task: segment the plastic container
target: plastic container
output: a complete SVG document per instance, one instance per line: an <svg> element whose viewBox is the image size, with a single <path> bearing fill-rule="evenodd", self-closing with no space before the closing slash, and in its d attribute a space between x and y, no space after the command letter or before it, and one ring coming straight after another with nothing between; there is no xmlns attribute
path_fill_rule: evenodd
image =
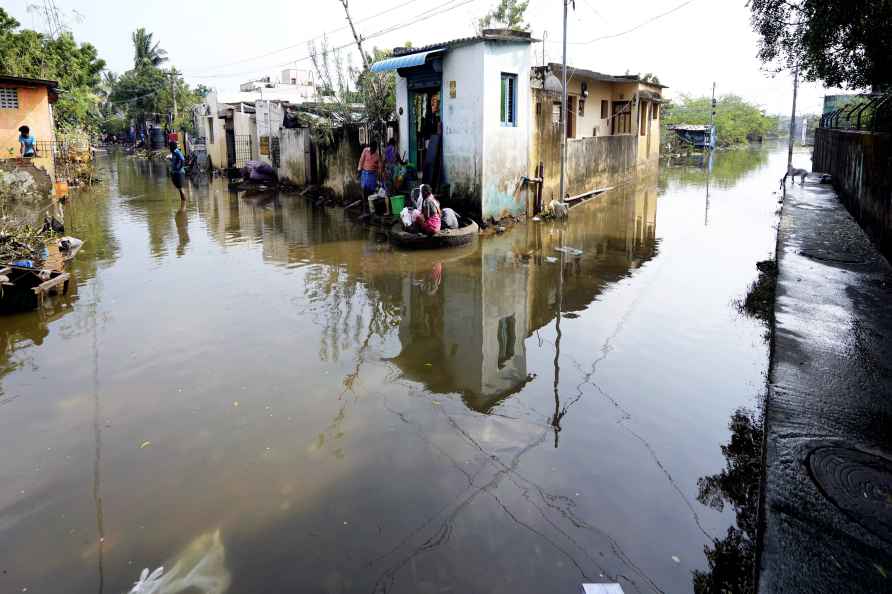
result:
<svg viewBox="0 0 892 594"><path fill-rule="evenodd" d="M68 196L69 191L69 187L67 182L63 181L56 181L54 184L54 195L59 198Z"/></svg>
<svg viewBox="0 0 892 594"><path fill-rule="evenodd" d="M391 213L397 214L402 211L405 206L405 196L401 195L395 195L390 198L391 208Z"/></svg>
<svg viewBox="0 0 892 594"><path fill-rule="evenodd" d="M164 148L165 144L165 135L163 129L157 127L151 129L150 139L151 149L158 150Z"/></svg>

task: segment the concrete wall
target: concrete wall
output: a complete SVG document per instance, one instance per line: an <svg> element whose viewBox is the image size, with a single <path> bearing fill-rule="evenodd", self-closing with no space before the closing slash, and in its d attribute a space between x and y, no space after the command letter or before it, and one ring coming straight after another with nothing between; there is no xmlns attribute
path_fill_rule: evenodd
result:
<svg viewBox="0 0 892 594"><path fill-rule="evenodd" d="M358 182L357 169L358 162L363 148L359 141L358 127L335 129L333 146L318 151L321 183L330 188L347 203L351 202L362 197L362 192Z"/></svg>
<svg viewBox="0 0 892 594"><path fill-rule="evenodd" d="M482 182L483 158L483 88L484 44L478 43L448 51L443 60L443 84L441 92L443 133L443 159L446 179L451 187L452 198L456 206L479 214ZM456 98L450 97L450 81L456 81ZM401 130L408 130L408 119L405 123L400 119ZM402 134L400 139L405 138L408 144L408 134Z"/></svg>
<svg viewBox="0 0 892 594"><path fill-rule="evenodd" d="M43 86L28 88L12 84L0 84L3 88L16 88L18 92L19 110L5 109L0 110L0 158L6 158L19 155L18 128L23 125L29 126L32 135L38 142L51 141L55 140L52 110L49 100L47 88ZM54 163L52 154L45 150L38 158L32 159L33 164L44 170L54 179Z"/></svg>
<svg viewBox="0 0 892 594"><path fill-rule="evenodd" d="M279 137L279 130L283 122L284 114L284 110L280 102L276 102L264 100L258 100L255 104L255 117L256 127L254 136L252 138L252 147L256 145L258 158L263 161L272 164L272 159L271 148L272 144L271 140L268 140L269 152L265 155L260 153L261 143L261 138L267 137L271 138L275 137Z"/></svg>
<svg viewBox="0 0 892 594"><path fill-rule="evenodd" d="M487 220L526 214L528 186L521 180L530 174L529 159L530 128L530 46L525 44L486 43L484 47L483 79L483 153L481 211L482 218ZM514 126L505 126L500 122L501 73L517 75L516 104L516 121Z"/></svg>
<svg viewBox="0 0 892 594"><path fill-rule="evenodd" d="M627 135L594 137L569 140L567 144L566 179L568 180L567 189L571 196L580 194L593 189L613 185L635 174L636 170L636 137ZM557 164L558 177L554 193L557 197L559 186L559 163Z"/></svg>
<svg viewBox="0 0 892 594"><path fill-rule="evenodd" d="M887 259L892 260L892 135L849 130L835 130L820 128L816 130L813 164L814 171L832 174L834 185L849 210Z"/></svg>
<svg viewBox="0 0 892 594"><path fill-rule="evenodd" d="M279 179L297 185L307 185L311 181L309 165L310 133L308 128L286 129L279 130L280 146L280 162L278 170Z"/></svg>
<svg viewBox="0 0 892 594"><path fill-rule="evenodd" d="M408 98L407 79L396 75L395 102L400 133L398 140L398 146L401 155L408 155L409 147L409 137L408 133L409 127L408 121L409 117Z"/></svg>
<svg viewBox="0 0 892 594"><path fill-rule="evenodd" d="M614 94L614 83L585 79L578 77L573 77L568 83L568 97L574 98L574 138L581 138L595 136L604 136L610 134L610 116ZM587 85L588 95L585 99L584 115L579 117L579 102L582 98L582 90L581 86L584 81ZM601 118L601 100L607 101L607 118ZM552 105L543 103L542 109L551 110ZM560 102L560 96L555 99Z"/></svg>
<svg viewBox="0 0 892 594"><path fill-rule="evenodd" d="M637 159L638 165L644 165L659 158L660 130L660 123L659 119L660 111L659 104L651 100L643 99L639 101L638 113L638 123L639 145ZM654 93L659 93L661 89L643 83L639 85L639 90ZM645 128L645 134L641 135L641 116L646 117ZM655 112L657 115L657 119L652 118Z"/></svg>
<svg viewBox="0 0 892 594"><path fill-rule="evenodd" d="M213 168L220 169L225 168L227 164L227 151L225 133L225 120L218 117L219 104L215 93L209 93L204 102L204 109L197 109L192 113L197 136L205 139L208 157Z"/></svg>

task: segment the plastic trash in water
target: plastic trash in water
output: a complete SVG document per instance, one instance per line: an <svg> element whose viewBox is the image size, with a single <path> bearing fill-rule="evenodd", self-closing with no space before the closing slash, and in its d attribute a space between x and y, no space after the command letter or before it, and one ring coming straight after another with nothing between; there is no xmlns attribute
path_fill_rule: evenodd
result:
<svg viewBox="0 0 892 594"><path fill-rule="evenodd" d="M164 571L164 567L159 567L150 574L148 567L142 570L140 577L128 594L139 594L151 592L156 590Z"/></svg>
<svg viewBox="0 0 892 594"><path fill-rule="evenodd" d="M33 261L29 260L19 260L12 263L13 266L25 268L32 268L35 266L34 265Z"/></svg>
<svg viewBox="0 0 892 594"><path fill-rule="evenodd" d="M598 584L581 584L581 594L624 594L624 593L619 583L602 583Z"/></svg>
<svg viewBox="0 0 892 594"><path fill-rule="evenodd" d="M561 252L566 254L570 256L579 256L583 254L583 251L576 248L570 247L559 247L554 250L560 252Z"/></svg>
<svg viewBox="0 0 892 594"><path fill-rule="evenodd" d="M546 262L550 263L554 263L558 262L558 258L557 258L550 256L546 256L545 259Z"/></svg>

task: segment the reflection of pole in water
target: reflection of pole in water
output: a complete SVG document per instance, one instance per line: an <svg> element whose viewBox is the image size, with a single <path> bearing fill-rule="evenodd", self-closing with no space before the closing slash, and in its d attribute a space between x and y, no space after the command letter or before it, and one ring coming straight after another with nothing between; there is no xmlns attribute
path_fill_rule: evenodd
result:
<svg viewBox="0 0 892 594"><path fill-rule="evenodd" d="M710 179L713 160L713 152L709 151L706 163L706 192L705 209L704 226L708 226L708 217L710 202Z"/></svg>
<svg viewBox="0 0 892 594"><path fill-rule="evenodd" d="M561 250L559 252L559 271L558 294L555 323L556 333L554 365L554 385L553 383L555 406L555 411L551 423L554 430L555 444L555 448L557 448L559 439L558 434L561 429L560 422L566 412L560 410L559 382L560 376L560 369L559 365L560 353L560 344L562 335L560 326L562 307L564 264L563 237L563 228L559 232Z"/></svg>
<svg viewBox="0 0 892 594"><path fill-rule="evenodd" d="M102 594L104 589L103 549L104 545L104 527L100 489L101 441L101 414L99 394L98 349L96 310L97 304L96 285L98 281L94 281L94 297L92 306L93 344L93 389L94 411L93 425L95 442L94 467L93 496L96 508L96 515L98 538L98 568L99 582L98 593Z"/></svg>

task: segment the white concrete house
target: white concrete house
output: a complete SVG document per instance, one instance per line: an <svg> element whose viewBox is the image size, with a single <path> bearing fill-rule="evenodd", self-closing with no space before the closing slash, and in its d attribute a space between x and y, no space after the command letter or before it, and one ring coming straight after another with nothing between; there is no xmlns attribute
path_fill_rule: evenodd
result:
<svg viewBox="0 0 892 594"><path fill-rule="evenodd" d="M374 64L371 69L376 72L397 71L396 100L400 132L398 146L409 162L415 163L425 182L450 185L449 200L484 219L499 219L508 215L525 213L527 200L525 178L529 173L530 109L530 44L534 41L529 33L504 30L486 30L480 35L417 48L395 48L393 57Z"/></svg>
<svg viewBox="0 0 892 594"><path fill-rule="evenodd" d="M561 65L533 66L530 44L534 41L528 33L509 30L484 30L481 35L415 48L395 48L393 57L372 65L373 72L395 71L400 151L418 168L423 182L442 188L448 184L448 201L465 212L485 220L539 213L547 202L558 197L561 141ZM659 121L664 85L632 75L613 76L568 66L567 146L565 191L571 200L633 177L643 169L655 165L659 156Z"/></svg>

